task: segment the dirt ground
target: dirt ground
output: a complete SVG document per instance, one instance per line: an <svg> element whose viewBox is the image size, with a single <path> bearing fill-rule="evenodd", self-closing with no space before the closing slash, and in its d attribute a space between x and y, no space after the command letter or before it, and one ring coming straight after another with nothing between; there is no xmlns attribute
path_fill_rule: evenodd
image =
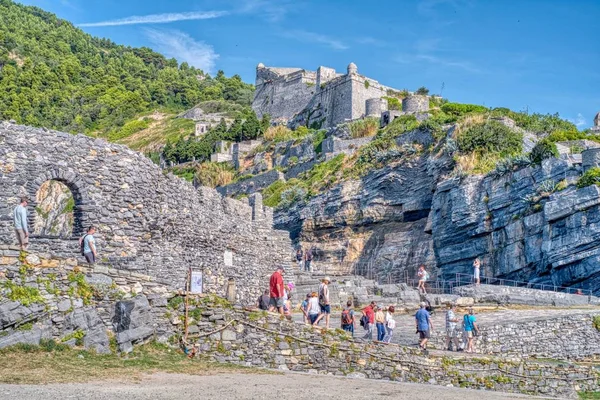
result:
<svg viewBox="0 0 600 400"><path fill-rule="evenodd" d="M354 379L293 373L277 375L253 374L228 374L205 376L159 373L145 376L138 383L111 381L77 384L23 385L0 384L0 399L36 400L62 400L75 399L98 400L120 399L135 400L150 400L225 399L229 400L256 399L292 399L296 400L335 399L380 399L443 400L520 399L533 397L506 393L482 391L422 384L399 383L362 379Z"/></svg>

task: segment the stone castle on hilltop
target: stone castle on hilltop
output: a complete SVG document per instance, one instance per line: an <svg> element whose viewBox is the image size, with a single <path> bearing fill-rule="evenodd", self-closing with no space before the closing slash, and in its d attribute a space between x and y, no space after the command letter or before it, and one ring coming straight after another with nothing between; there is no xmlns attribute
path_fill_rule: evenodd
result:
<svg viewBox="0 0 600 400"><path fill-rule="evenodd" d="M321 66L315 72L297 68L288 68L266 67L261 63L256 68L256 90L252 105L259 118L264 114L269 114L273 123L289 125L293 127L302 125L315 128L327 128L345 122L371 116L379 118L388 108L386 97L400 92L395 89L382 85L378 81L359 74L357 66L352 62L348 65L346 74L337 73L333 68Z"/></svg>

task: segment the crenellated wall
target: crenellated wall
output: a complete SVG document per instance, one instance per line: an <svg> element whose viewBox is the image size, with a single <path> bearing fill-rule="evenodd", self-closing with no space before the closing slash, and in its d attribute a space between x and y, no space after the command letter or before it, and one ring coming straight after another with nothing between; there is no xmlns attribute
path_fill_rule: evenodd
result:
<svg viewBox="0 0 600 400"><path fill-rule="evenodd" d="M4 123L0 123L0 244L16 243L12 222L12 212L22 194L33 200L41 184L50 179L61 181L71 189L75 199L73 237L69 239L43 236L31 237L31 250L63 257L80 257L77 239L90 224L98 226L97 242L100 260L121 269L139 272L169 280L174 287L183 287L188 267L203 270L206 283L217 293L224 294L226 282L232 278L238 285L239 300L250 302L260 292L276 264L288 264L291 259L291 245L288 232L272 230L272 210L263 206L260 194L244 202L222 197L215 190L203 187L197 190L182 179L166 175L146 157L127 148L88 137ZM29 205L30 223L35 219L36 203Z"/></svg>

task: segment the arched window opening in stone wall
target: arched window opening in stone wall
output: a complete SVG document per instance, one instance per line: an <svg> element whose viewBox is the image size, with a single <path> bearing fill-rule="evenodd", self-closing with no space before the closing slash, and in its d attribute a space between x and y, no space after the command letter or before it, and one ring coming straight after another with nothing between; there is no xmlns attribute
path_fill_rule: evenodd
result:
<svg viewBox="0 0 600 400"><path fill-rule="evenodd" d="M57 180L48 180L43 183L36 192L35 205L35 210L33 226L33 234L36 235L67 238L73 236L73 231L75 220L75 200L72 192L65 184Z"/></svg>

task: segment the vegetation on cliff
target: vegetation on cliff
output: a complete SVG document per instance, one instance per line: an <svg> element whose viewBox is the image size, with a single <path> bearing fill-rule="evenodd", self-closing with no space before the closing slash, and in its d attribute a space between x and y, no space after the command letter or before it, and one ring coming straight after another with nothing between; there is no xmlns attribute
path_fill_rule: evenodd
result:
<svg viewBox="0 0 600 400"><path fill-rule="evenodd" d="M228 78L220 70L214 78L184 62L180 64L174 59L169 59L147 48L134 48L118 45L107 39L96 38L83 32L72 24L36 7L24 6L9 0L0 0L0 92L0 119L13 119L20 123L36 126L44 126L70 132L106 135L111 140L121 139L143 128L145 121L129 123L140 115L158 109L172 113L189 108L204 100L224 100L247 106L251 101L254 86L244 83L238 75Z"/></svg>

